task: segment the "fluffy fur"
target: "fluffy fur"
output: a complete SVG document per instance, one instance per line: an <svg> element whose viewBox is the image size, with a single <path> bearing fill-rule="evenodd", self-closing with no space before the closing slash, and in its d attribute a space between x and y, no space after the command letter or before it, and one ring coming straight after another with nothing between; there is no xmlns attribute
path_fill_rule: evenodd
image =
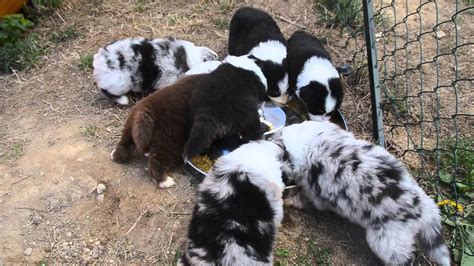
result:
<svg viewBox="0 0 474 266"><path fill-rule="evenodd" d="M285 127L276 137L275 142L285 147L294 171L293 175L295 183L302 187L302 193L285 203L302 207L302 202L309 201L316 209L333 211L366 229L366 239L372 250L387 264L404 264L411 261L417 239L432 260L442 265L450 265L450 256L442 236L439 209L433 200L422 190L403 165L393 156L383 148L362 140L358 140L350 133L329 122L320 122L309 121Z"/></svg>
<svg viewBox="0 0 474 266"><path fill-rule="evenodd" d="M93 65L94 69L93 74L97 84L100 89L104 94L118 103L124 105L129 104L129 99L126 94L130 92L142 92L146 94L174 83L187 71L191 68L205 61L213 60L217 59L217 54L208 48L195 46L192 42L171 38L150 40L142 38L137 38L133 39L124 39L109 44L103 48L100 48L98 53L94 55Z"/></svg>
<svg viewBox="0 0 474 266"><path fill-rule="evenodd" d="M219 66L223 63L221 61L213 60L211 61L207 61L197 65L192 68L185 73L185 75L205 74L209 73L213 71Z"/></svg>
<svg viewBox="0 0 474 266"><path fill-rule="evenodd" d="M277 226L279 226L283 217L283 205L282 194L284 187L282 177L288 167L283 160L284 154L283 149L268 141L260 141L242 145L232 152L219 158L211 171L200 185L197 199L190 225L184 253L179 264L186 265L272 265L272 252Z"/></svg>
<svg viewBox="0 0 474 266"><path fill-rule="evenodd" d="M189 111L189 100L195 87L194 84L204 77L202 75L195 75L185 77L173 85L167 87L155 92L142 100L135 106L128 117L123 130L121 139L116 148L111 155L113 160L120 163L127 162L137 147L140 153L148 155L148 166L151 176L162 188L171 186L175 183L171 177L166 177L166 173L175 169L183 164L182 158L182 154L187 137L189 132L190 124L187 118Z"/></svg>
<svg viewBox="0 0 474 266"><path fill-rule="evenodd" d="M286 68L286 58L287 54L286 41L277 24L269 14L261 10L249 7L243 7L236 11L231 20L230 25L228 49L229 55L239 56L249 54L258 59L256 62L260 66L268 81L268 97L273 101L280 103L286 103L288 99L288 76Z"/></svg>
<svg viewBox="0 0 474 266"><path fill-rule="evenodd" d="M186 160L202 153L209 148L215 139L230 136L237 138L241 137L244 142L261 138L263 133L260 123L258 111L259 104L265 99L266 85L266 79L260 68L255 64L254 60L250 59L246 56L234 57L236 56L228 56L220 66L212 72L208 74L197 83L190 102L190 114L193 125L187 142L185 146L184 157Z"/></svg>
<svg viewBox="0 0 474 266"><path fill-rule="evenodd" d="M324 47L319 39L303 31L296 31L288 41L288 54L287 58L289 70L290 88L290 92L296 95L305 105L311 120L320 121L328 121L332 113L339 108L343 99L343 91L342 86L338 72L332 64L330 55Z"/></svg>

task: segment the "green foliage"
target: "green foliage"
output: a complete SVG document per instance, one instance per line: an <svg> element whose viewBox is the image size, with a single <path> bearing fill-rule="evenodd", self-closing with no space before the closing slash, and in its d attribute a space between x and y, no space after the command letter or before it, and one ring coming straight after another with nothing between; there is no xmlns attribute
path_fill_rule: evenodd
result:
<svg viewBox="0 0 474 266"><path fill-rule="evenodd" d="M8 43L16 42L20 38L21 38L28 29L35 25L33 22L27 19L21 14L14 14L5 16L0 19L0 47Z"/></svg>
<svg viewBox="0 0 474 266"><path fill-rule="evenodd" d="M23 13L30 19L36 22L39 18L50 15L53 11L59 7L61 6L62 0L31 0L30 5L25 7L22 12Z"/></svg>
<svg viewBox="0 0 474 266"><path fill-rule="evenodd" d="M332 260L332 252L327 248L323 248L317 247L314 241L310 240L307 244L306 247L306 251L307 252L298 254L296 263L299 265L327 265L331 264Z"/></svg>
<svg viewBox="0 0 474 266"><path fill-rule="evenodd" d="M44 54L47 49L45 47L41 47L38 43L39 37L35 34L31 34L23 38L19 39L15 42L9 42L0 47L0 72L9 73L13 69L21 70L27 68L36 64L41 56Z"/></svg>
<svg viewBox="0 0 474 266"><path fill-rule="evenodd" d="M89 52L85 53L80 55L80 56L78 65L79 69L84 70L88 70L92 69L93 59L93 54Z"/></svg>
<svg viewBox="0 0 474 266"><path fill-rule="evenodd" d="M97 131L97 127L93 124L89 124L83 129L83 133L87 138L91 139L97 136L96 131Z"/></svg>
<svg viewBox="0 0 474 266"><path fill-rule="evenodd" d="M291 252L287 249L283 248L276 248L274 253L275 253L276 256L281 257L289 257L290 253Z"/></svg>
<svg viewBox="0 0 474 266"><path fill-rule="evenodd" d="M219 6L219 10L220 8L221 13L225 14L229 14L231 12L235 5L233 2L234 1L227 0L223 0L225 1L220 1Z"/></svg>
<svg viewBox="0 0 474 266"><path fill-rule="evenodd" d="M357 26L362 24L363 18L362 6L360 1L348 0L318 0L318 11L321 15L321 19L322 19L328 23L335 24L339 25L343 27L353 26Z"/></svg>
<svg viewBox="0 0 474 266"><path fill-rule="evenodd" d="M51 33L50 38L50 39L52 42L57 44L60 43L77 38L79 35L79 34L74 26L70 26L61 31L55 31Z"/></svg>
<svg viewBox="0 0 474 266"><path fill-rule="evenodd" d="M218 29L223 30L228 29L230 24L230 22L228 18L215 18L217 19L213 19L214 24L216 25Z"/></svg>

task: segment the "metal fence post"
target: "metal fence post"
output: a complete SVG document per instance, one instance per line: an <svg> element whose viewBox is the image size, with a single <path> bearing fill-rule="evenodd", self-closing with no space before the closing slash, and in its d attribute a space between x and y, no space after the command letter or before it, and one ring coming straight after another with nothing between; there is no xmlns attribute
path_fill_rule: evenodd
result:
<svg viewBox="0 0 474 266"><path fill-rule="evenodd" d="M373 129L373 134L379 146L384 147L385 142L384 137L383 118L383 114L381 106L381 96L379 75L378 68L375 34L375 29L373 5L372 0L363 0L364 22L364 26L368 61L368 65L370 84L371 98Z"/></svg>

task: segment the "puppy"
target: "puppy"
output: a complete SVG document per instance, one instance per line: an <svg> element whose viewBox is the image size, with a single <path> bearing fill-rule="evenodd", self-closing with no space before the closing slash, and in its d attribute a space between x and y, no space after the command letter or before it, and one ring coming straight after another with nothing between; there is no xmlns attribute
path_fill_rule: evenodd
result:
<svg viewBox="0 0 474 266"><path fill-rule="evenodd" d="M319 122L309 121L285 127L275 138L275 142L286 148L293 170L294 182L303 188L301 194L285 203L303 208L304 202L308 201L319 210L331 210L355 223L365 228L367 241L372 250L387 264L404 264L410 261L415 250L415 241L418 240L431 259L442 265L450 265L450 255L442 237L439 209L435 203L420 187L401 163L383 148L362 140L358 140L350 133L329 122Z"/></svg>
<svg viewBox="0 0 474 266"><path fill-rule="evenodd" d="M202 153L209 148L214 140L223 137L230 137L236 139L242 137L242 141L245 142L258 139L262 137L264 131L261 126L258 111L259 105L265 98L267 81L260 68L256 65L255 60L245 56L236 57L229 55L219 67L199 80L193 93L190 102L190 119L192 122L192 127L187 141L185 145L184 154L185 161Z"/></svg>
<svg viewBox="0 0 474 266"><path fill-rule="evenodd" d="M303 31L296 31L288 41L288 54L287 58L289 70L290 88L290 92L298 97L305 105L311 120L320 121L327 121L333 112L339 108L343 99L343 90L338 71L332 64L330 55L324 47L319 39Z"/></svg>
<svg viewBox="0 0 474 266"><path fill-rule="evenodd" d="M243 7L236 11L231 20L230 25L228 49L229 55L239 56L249 54L258 59L256 62L262 70L268 82L268 97L273 101L279 103L286 103L288 99L288 78L286 62L287 50L286 45L286 41L277 24L269 14L261 10L249 7Z"/></svg>
<svg viewBox="0 0 474 266"><path fill-rule="evenodd" d="M219 158L210 172L200 185L197 200L190 223L184 252L179 264L184 265L272 265L272 253L276 230L283 218L283 202L282 195L284 187L282 177L288 167L283 160L284 155L283 149L268 141L246 143L230 153Z"/></svg>
<svg viewBox="0 0 474 266"><path fill-rule="evenodd" d="M174 180L165 174L175 169L183 164L182 157L184 146L189 132L190 124L188 119L189 107L189 100L195 87L195 83L202 79L204 75L192 75L184 78L172 85L155 92L142 100L135 106L128 117L123 130L121 138L116 148L111 154L111 158L115 161L121 163L127 162L137 147L139 152L148 156L148 168L152 177L158 184L162 188L170 187L174 185Z"/></svg>
<svg viewBox="0 0 474 266"><path fill-rule="evenodd" d="M166 39L156 39L150 40L142 38L128 39L121 40L111 43L100 49L98 53L94 55L93 67L94 69L93 74L96 82L101 91L107 96L119 104L126 105L130 102L126 94L130 92L142 92L146 95L154 90L159 89L172 84L178 80L183 74L191 68L203 62L218 59L217 54L208 48L195 46L191 41L179 40L170 37Z"/></svg>

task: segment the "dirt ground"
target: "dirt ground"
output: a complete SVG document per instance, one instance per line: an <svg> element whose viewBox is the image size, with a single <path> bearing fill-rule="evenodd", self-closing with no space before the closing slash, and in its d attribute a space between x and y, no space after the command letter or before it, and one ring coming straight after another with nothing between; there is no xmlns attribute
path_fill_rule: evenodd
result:
<svg viewBox="0 0 474 266"><path fill-rule="evenodd" d="M37 68L0 77L0 235L0 264L9 263L65 262L70 263L148 263L171 264L177 260L186 233L198 181L184 168L174 174L178 185L167 190L157 189L146 173L144 158L137 158L130 164L122 165L112 162L109 155L120 136L120 131L130 109L116 107L99 95L90 70L80 70L78 64L80 55L96 52L100 47L113 40L132 36L155 37L174 36L190 40L214 49L222 58L225 54L228 31L226 26L233 12L240 6L250 4L264 9L273 14L286 37L299 28L305 28L314 34L327 37L329 50L333 55L336 65L347 61L349 51L342 49L341 34L318 24L312 1L236 1L229 5L212 1L100 1L72 0L35 28L35 32L44 35L73 26L80 33L80 37L55 46L41 61ZM288 209L286 221L278 233L275 261L280 264L323 263L326 255L335 264L379 264L378 260L368 248L362 229L329 213L314 213ZM343 110L351 130L365 138L369 138L371 126L368 88L355 87L347 91ZM97 194L98 185L106 188L105 192Z"/></svg>

